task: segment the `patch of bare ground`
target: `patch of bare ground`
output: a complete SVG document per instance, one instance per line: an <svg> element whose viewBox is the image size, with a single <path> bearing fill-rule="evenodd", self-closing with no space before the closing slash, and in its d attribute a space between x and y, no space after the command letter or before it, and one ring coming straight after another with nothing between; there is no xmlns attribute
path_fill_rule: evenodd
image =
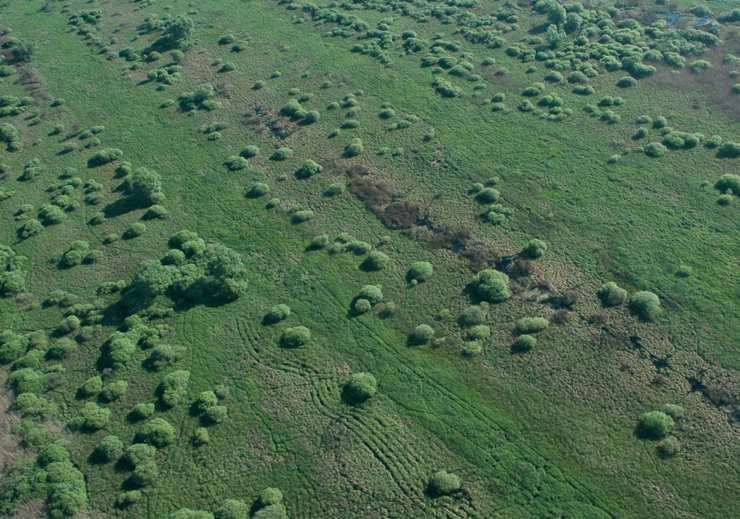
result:
<svg viewBox="0 0 740 519"><path fill-rule="evenodd" d="M348 189L355 196L389 229L400 230L413 239L423 243L432 248L451 250L467 260L473 270L478 270L491 264L495 259L494 253L485 245L472 239L471 234L466 229L450 227L433 222L424 207L406 200L381 174L365 165L354 165L345 172L348 178Z"/></svg>
<svg viewBox="0 0 740 519"><path fill-rule="evenodd" d="M700 58L711 63L713 68L707 71L693 72L688 66L680 70L675 70L665 66L659 67L655 75L645 81L651 83L660 88L687 91L694 91L703 93L702 97L697 96L691 99L691 107L695 109L701 108L703 103L707 102L726 116L733 123L740 122L740 102L737 95L732 93L732 87L738 80L729 75L730 71L738 69L737 65L732 65L724 62L725 56L729 53L737 55L740 51L740 38L736 34L731 45L722 46L712 49Z"/></svg>

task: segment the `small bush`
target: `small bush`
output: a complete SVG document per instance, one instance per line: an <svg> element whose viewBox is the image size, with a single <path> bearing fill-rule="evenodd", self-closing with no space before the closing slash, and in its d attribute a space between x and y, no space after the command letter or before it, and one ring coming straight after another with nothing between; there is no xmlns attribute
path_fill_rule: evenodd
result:
<svg viewBox="0 0 740 519"><path fill-rule="evenodd" d="M122 158L124 153L119 149L115 148L106 148L101 150L100 150L91 156L88 161L88 167L98 167L113 162Z"/></svg>
<svg viewBox="0 0 740 519"><path fill-rule="evenodd" d="M240 153L241 156L247 159L254 157L258 155L260 151L259 147L255 145L247 145Z"/></svg>
<svg viewBox="0 0 740 519"><path fill-rule="evenodd" d="M730 142L726 142L721 145L718 150L717 157L720 158L736 158L740 157L740 143Z"/></svg>
<svg viewBox="0 0 740 519"><path fill-rule="evenodd" d="M247 519L249 516L249 506L243 501L236 499L226 499L220 508L216 510L214 515L215 519Z"/></svg>
<svg viewBox="0 0 740 519"><path fill-rule="evenodd" d="M291 222L294 224L298 224L306 222L314 218L314 212L310 210L300 210L295 212L291 216Z"/></svg>
<svg viewBox="0 0 740 519"><path fill-rule="evenodd" d="M109 409L98 406L95 402L86 402L83 406L80 412L81 416L79 422L79 424L83 430L96 431L105 428L109 423L111 412Z"/></svg>
<svg viewBox="0 0 740 519"><path fill-rule="evenodd" d="M374 396L377 390L377 382L375 378L372 374L364 372L352 374L349 379L345 384L343 390L343 396L346 402L355 405L362 403Z"/></svg>
<svg viewBox="0 0 740 519"><path fill-rule="evenodd" d="M522 251L522 255L532 259L536 259L542 257L548 249L547 244L541 240L537 239L531 239L527 244Z"/></svg>
<svg viewBox="0 0 740 519"><path fill-rule="evenodd" d="M382 290L379 286L371 285L364 285L361 289L357 297L364 299L368 301L373 305L377 304L383 301L384 296L383 295Z"/></svg>
<svg viewBox="0 0 740 519"><path fill-rule="evenodd" d="M358 138L354 138L351 142L345 149L344 154L345 157L349 158L357 156L363 153L364 149L363 142Z"/></svg>
<svg viewBox="0 0 740 519"><path fill-rule="evenodd" d="M624 76L617 80L616 85L618 87L623 88L627 88L634 87L637 83L637 82L633 77L629 76Z"/></svg>
<svg viewBox="0 0 740 519"><path fill-rule="evenodd" d="M664 156L667 152L667 148L663 144L656 142L652 142L645 146L644 151L647 156L655 158Z"/></svg>
<svg viewBox="0 0 740 519"><path fill-rule="evenodd" d="M548 328L550 322L546 319L541 317L526 317L518 320L515 326L515 331L518 335L538 333Z"/></svg>
<svg viewBox="0 0 740 519"><path fill-rule="evenodd" d="M142 499L143 495L140 490L127 490L129 491L124 491L118 494L115 503L117 507L124 509L132 506L137 503Z"/></svg>
<svg viewBox="0 0 740 519"><path fill-rule="evenodd" d="M494 188L488 187L479 191L476 196L477 201L482 204L490 204L494 203L498 201L500 197L500 192Z"/></svg>
<svg viewBox="0 0 740 519"><path fill-rule="evenodd" d="M106 402L110 402L118 400L123 397L126 393L128 389L128 383L123 380L119 380L110 383L105 386L100 393L101 399Z"/></svg>
<svg viewBox="0 0 740 519"><path fill-rule="evenodd" d="M603 305L609 307L622 305L626 302L628 295L627 291L618 286L615 282L607 282L598 289L597 294Z"/></svg>
<svg viewBox="0 0 740 519"><path fill-rule="evenodd" d="M263 321L266 324L274 324L284 320L288 318L291 314L291 310L289 306L285 304L279 304L272 307L268 313L264 316Z"/></svg>
<svg viewBox="0 0 740 519"><path fill-rule="evenodd" d="M286 329L282 334L280 342L283 347L290 348L296 348L305 345L311 338L311 332L306 326L297 326Z"/></svg>
<svg viewBox="0 0 740 519"><path fill-rule="evenodd" d="M637 291L630 298L629 304L630 310L639 316L643 321L654 321L662 312L662 310L659 297L654 293L647 291Z"/></svg>
<svg viewBox="0 0 740 519"><path fill-rule="evenodd" d="M433 274L433 267L430 262L422 261L412 263L407 274L407 279L410 281L414 281L418 283L427 281Z"/></svg>
<svg viewBox="0 0 740 519"><path fill-rule="evenodd" d="M362 269L369 271L379 271L385 268L389 264L390 258L384 253L376 250L372 250L368 255L362 264Z"/></svg>
<svg viewBox="0 0 740 519"><path fill-rule="evenodd" d="M426 324L421 324L412 330L409 336L409 340L411 344L420 345L425 344L432 340L434 336L435 332L433 328Z"/></svg>
<svg viewBox="0 0 740 519"><path fill-rule="evenodd" d="M511 350L515 353L525 353L531 350L536 346L537 340L533 335L524 334L520 335L512 345Z"/></svg>
<svg viewBox="0 0 740 519"><path fill-rule="evenodd" d="M95 450L95 454L97 458L104 462L111 462L120 458L124 449L122 441L116 436L110 435L103 438Z"/></svg>
<svg viewBox="0 0 740 519"><path fill-rule="evenodd" d="M134 222L125 230L122 236L125 239L132 239L141 236L146 230L146 225L141 222Z"/></svg>
<svg viewBox="0 0 740 519"><path fill-rule="evenodd" d="M190 372L185 370L176 370L166 375L158 387L157 393L163 406L169 408L173 407L181 402L186 395L190 380Z"/></svg>
<svg viewBox="0 0 740 519"><path fill-rule="evenodd" d="M451 494L457 492L461 487L461 481L459 477L453 473L441 470L432 475L428 483L428 492L433 496L437 497Z"/></svg>
<svg viewBox="0 0 740 519"><path fill-rule="evenodd" d="M321 165L310 159L307 159L303 164L296 172L295 175L298 178L302 179L306 179L311 177L321 172L324 169Z"/></svg>
<svg viewBox="0 0 740 519"><path fill-rule="evenodd" d="M208 430L204 427L200 427L195 430L192 438L192 442L195 447L200 446L208 444L210 441L210 436Z"/></svg>
<svg viewBox="0 0 740 519"><path fill-rule="evenodd" d="M293 150L289 148L285 147L281 147L276 150L271 156L271 160L278 161L283 161L288 159L293 156Z"/></svg>
<svg viewBox="0 0 740 519"><path fill-rule="evenodd" d="M138 466L148 461L153 461L156 454L156 448L151 445L142 443L134 443L125 449L123 460L127 465L133 468Z"/></svg>
<svg viewBox="0 0 740 519"><path fill-rule="evenodd" d="M161 418L153 418L143 426L142 430L136 435L136 441L142 443L146 443L158 448L162 448L171 444L176 440L176 431L170 423Z"/></svg>
<svg viewBox="0 0 740 519"><path fill-rule="evenodd" d="M366 299L360 298L356 299L353 305L353 311L357 314L363 314L369 312L372 308L372 304Z"/></svg>
<svg viewBox="0 0 740 519"><path fill-rule="evenodd" d="M663 412L671 417L676 420L680 419L684 416L685 412L684 408L682 406L675 404L665 404L662 409Z"/></svg>
<svg viewBox="0 0 740 519"><path fill-rule="evenodd" d="M661 439L671 432L675 424L673 418L661 411L656 411L645 412L639 417L637 429L639 434L644 437L654 439Z"/></svg>
<svg viewBox="0 0 740 519"><path fill-rule="evenodd" d="M714 185L715 189L716 189L722 193L732 194L736 196L740 196L740 175L728 173L721 175Z"/></svg>
<svg viewBox="0 0 740 519"><path fill-rule="evenodd" d="M671 435L664 438L657 444L657 451L660 457L664 458L668 458L676 456L680 451L681 447L680 442L676 437Z"/></svg>
<svg viewBox="0 0 740 519"><path fill-rule="evenodd" d="M258 198L264 196L270 192L270 187L266 183L260 182L255 182L247 189L246 193L247 197L252 198Z"/></svg>
<svg viewBox="0 0 740 519"><path fill-rule="evenodd" d="M137 420L143 420L149 418L153 416L155 412L155 407L154 403L140 403L135 405L132 409L129 414L132 419Z"/></svg>
<svg viewBox="0 0 740 519"><path fill-rule="evenodd" d="M227 158L224 163L228 170L232 172L239 171L247 168L249 165L248 161L243 157L234 155Z"/></svg>

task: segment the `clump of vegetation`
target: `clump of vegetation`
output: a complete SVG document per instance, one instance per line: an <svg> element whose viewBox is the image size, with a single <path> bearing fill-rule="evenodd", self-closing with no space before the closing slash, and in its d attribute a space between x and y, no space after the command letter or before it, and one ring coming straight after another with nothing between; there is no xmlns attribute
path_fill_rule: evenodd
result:
<svg viewBox="0 0 740 519"><path fill-rule="evenodd" d="M407 279L412 283L419 283L427 281L433 274L434 269L430 262L422 261L412 263L407 274Z"/></svg>
<svg viewBox="0 0 740 519"><path fill-rule="evenodd" d="M533 349L537 345L537 340L533 335L523 334L519 335L511 347L512 352L517 353L525 353Z"/></svg>
<svg viewBox="0 0 740 519"><path fill-rule="evenodd" d="M664 156L667 152L667 148L663 144L656 142L652 142L645 146L644 150L646 155L650 157L660 157Z"/></svg>
<svg viewBox="0 0 740 519"><path fill-rule="evenodd" d="M435 334L434 329L430 325L426 324L420 324L412 330L409 336L409 343L416 345L421 345L426 344L432 340Z"/></svg>
<svg viewBox="0 0 740 519"><path fill-rule="evenodd" d="M661 439L671 432L675 424L673 418L664 412L655 410L644 413L639 417L637 428L639 434L644 437L652 439Z"/></svg>
<svg viewBox="0 0 740 519"><path fill-rule="evenodd" d="M364 149L363 143L361 139L355 137L351 142L345 149L344 154L345 157L349 158L357 156L363 153Z"/></svg>
<svg viewBox="0 0 740 519"><path fill-rule="evenodd" d="M116 436L112 435L105 436L98 445L95 451L96 458L103 462L111 462L120 458L123 453L124 446L122 441Z"/></svg>
<svg viewBox="0 0 740 519"><path fill-rule="evenodd" d="M122 158L123 154L122 150L115 148L106 148L98 151L89 158L88 163L88 167L98 167L113 162Z"/></svg>
<svg viewBox="0 0 740 519"><path fill-rule="evenodd" d="M162 189L160 176L157 172L146 168L139 168L128 175L123 185L124 190L133 202L142 207L147 207L160 203L165 199Z"/></svg>
<svg viewBox="0 0 740 519"><path fill-rule="evenodd" d="M372 374L363 372L353 373L343 387L343 397L346 402L355 405L361 404L373 396L377 391L377 382L375 378Z"/></svg>
<svg viewBox="0 0 740 519"><path fill-rule="evenodd" d="M456 474L448 472L444 470L441 470L434 473L428 482L427 490L432 496L436 497L453 494L461 489L461 480Z"/></svg>
<svg viewBox="0 0 740 519"><path fill-rule="evenodd" d="M627 300L628 294L626 290L621 288L614 282L607 282L598 289L597 294L603 305L609 307L623 305Z"/></svg>
<svg viewBox="0 0 740 519"><path fill-rule="evenodd" d="M527 244L522 251L522 255L532 259L536 259L543 256L547 250L547 244L541 240L537 239L531 239Z"/></svg>
<svg viewBox="0 0 740 519"><path fill-rule="evenodd" d="M379 271L384 269L390 262L390 258L384 253L380 251L372 250L368 255L362 264L362 269L369 271Z"/></svg>
<svg viewBox="0 0 740 519"><path fill-rule="evenodd" d="M308 158L303 164L296 172L295 175L298 178L302 179L306 179L311 177L319 173L323 170L323 166Z"/></svg>
<svg viewBox="0 0 740 519"><path fill-rule="evenodd" d="M638 291L631 295L629 302L629 306L630 310L639 316L643 321L653 321L662 314L662 309L659 297L654 293L647 291Z"/></svg>
<svg viewBox="0 0 740 519"><path fill-rule="evenodd" d="M472 285L475 295L482 300L491 303L499 303L509 299L509 279L507 275L494 269L485 269L477 274L471 285Z"/></svg>
<svg viewBox="0 0 740 519"><path fill-rule="evenodd" d="M529 334L538 333L548 328L550 322L546 319L541 317L527 317L519 319L516 323L515 330L516 334Z"/></svg>
<svg viewBox="0 0 740 519"><path fill-rule="evenodd" d="M190 381L190 372L186 370L177 370L166 374L158 387L157 392L160 401L163 406L167 408L171 408L177 405L183 401L186 395Z"/></svg>
<svg viewBox="0 0 740 519"><path fill-rule="evenodd" d="M715 189L725 194L731 194L736 196L740 196L740 175L728 173L721 175L714 185Z"/></svg>
<svg viewBox="0 0 740 519"><path fill-rule="evenodd" d="M293 156L293 149L286 147L280 147L270 156L271 160L278 161L283 161L288 159Z"/></svg>
<svg viewBox="0 0 740 519"><path fill-rule="evenodd" d="M202 84L192 92L188 92L181 95L178 99L179 108L183 111L202 110L211 111L217 109L220 105L215 99L215 90L213 86L209 84Z"/></svg>
<svg viewBox="0 0 740 519"><path fill-rule="evenodd" d="M145 443L152 445L157 448L162 448L171 444L175 441L176 436L176 432L173 426L168 422L162 418L153 418L144 425L141 430L136 436L136 442Z"/></svg>
<svg viewBox="0 0 740 519"><path fill-rule="evenodd" d="M283 333L280 340L281 345L286 348L295 348L303 346L311 340L311 332L306 326L297 326L286 329Z"/></svg>

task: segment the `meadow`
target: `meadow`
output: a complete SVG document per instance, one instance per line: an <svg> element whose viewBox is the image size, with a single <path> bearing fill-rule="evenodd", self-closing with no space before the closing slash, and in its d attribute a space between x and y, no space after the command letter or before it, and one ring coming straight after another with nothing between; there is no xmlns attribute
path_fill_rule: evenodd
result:
<svg viewBox="0 0 740 519"><path fill-rule="evenodd" d="M11 517L277 518L282 517L729 517L737 503L740 453L740 230L737 199L740 194L740 10L720 1L601 2L399 1L151 0L4 0L0 6L0 356L6 410L0 428L0 515Z"/></svg>

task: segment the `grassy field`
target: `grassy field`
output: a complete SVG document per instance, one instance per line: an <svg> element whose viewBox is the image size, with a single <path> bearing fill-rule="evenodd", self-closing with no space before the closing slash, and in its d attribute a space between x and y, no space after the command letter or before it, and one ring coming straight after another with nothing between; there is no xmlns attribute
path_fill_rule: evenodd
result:
<svg viewBox="0 0 740 519"><path fill-rule="evenodd" d="M0 105L22 107L0 118L18 131L0 128L6 146L0 153L0 244L26 259L3 268L22 274L24 287L4 287L0 305L0 353L14 406L0 432L12 448L0 490L0 514L117 517L222 517L729 517L736 502L740 446L740 311L738 190L722 194L714 185L722 175L737 176L739 163L710 142L738 143L737 76L738 22L723 21L712 28L721 41L689 57L683 69L655 62L655 71L628 89L614 85L626 72L601 69L585 81L595 93L576 95L570 82L547 74L563 66L520 56L544 32L546 15L526 3L491 22L503 2L295 4L269 1L46 1L0 2L4 68ZM606 308L596 293L607 281L658 295L662 312L652 320L640 319L628 303ZM181 265L169 289L139 305L136 288L148 261ZM508 272L510 298L481 304L475 274L490 268ZM134 185L140 166L159 173L158 213L137 197ZM362 404L348 400L347 380L357 372L373 373L378 392ZM699 143L651 158L644 148L674 132ZM639 24L665 9L680 11L679 28L693 24L681 1L668 6L640 2ZM644 412L664 409L673 429L652 435L639 420ZM161 39L178 15L193 21L185 41L164 46ZM139 442L157 446L153 460L131 465L120 450ZM170 406L158 387L182 369L190 380ZM310 338L298 348L286 347L285 332L300 325L310 329ZM173 255L171 236L185 228L201 236ZM487 46L472 39L476 27L492 29L505 43ZM421 260L434 266L427 280L412 283L408 269ZM369 311L356 302L367 284L383 289ZM456 474L460 481L444 492L432 481L438 470ZM238 297L219 298L222 277L240 280ZM99 445L111 434L123 445L104 463ZM290 306L288 318L269 324L264 317L278 303ZM121 337L135 346L119 363L110 350ZM546 317L546 330L526 333L521 318ZM600 16L618 23L639 9L625 6ZM540 81L544 86L526 110L522 92ZM545 255L522 252L533 238L546 242ZM14 57L19 41L34 44L30 59ZM703 2L720 18L732 8L725 2ZM204 391L216 393L206 413L197 407ZM431 326L434 338L413 339L418 325ZM522 334L537 337L533 349L519 352ZM147 417L129 412L142 402L155 404ZM441 76L456 94L446 98L434 81ZM282 490L282 499L259 498L267 486ZM146 432L165 419L164 441ZM114 159L100 166L91 157L103 149ZM445 55L460 68L423 62ZM697 59L708 59L713 69L689 71ZM205 105L186 97L205 85ZM643 31L618 37L656 42ZM672 36L687 46L695 35L688 31ZM34 234L24 237L30 219L42 222ZM55 225L48 206L65 208ZM362 140L362 151L351 157L353 138ZM563 50L577 35L570 32L558 44ZM322 167L309 176L307 159ZM117 380L128 386L111 398Z"/></svg>

